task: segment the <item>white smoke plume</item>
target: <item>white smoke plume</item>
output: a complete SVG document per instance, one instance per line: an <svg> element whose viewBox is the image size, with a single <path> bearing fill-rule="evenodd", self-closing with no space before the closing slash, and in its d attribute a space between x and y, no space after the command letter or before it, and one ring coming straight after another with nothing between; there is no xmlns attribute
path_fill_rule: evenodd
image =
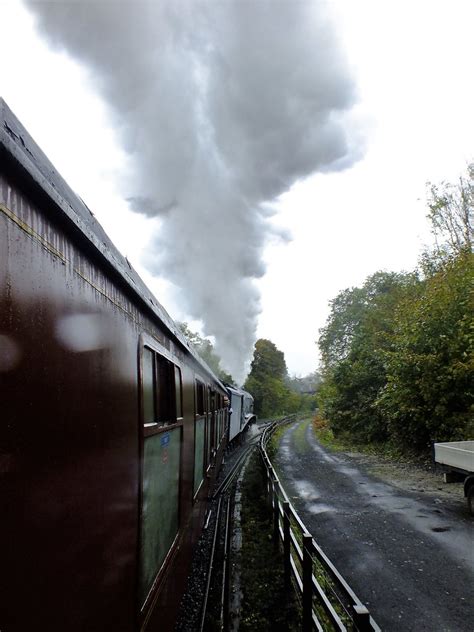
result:
<svg viewBox="0 0 474 632"><path fill-rule="evenodd" d="M242 378L254 343L260 298L253 281L265 273L261 252L271 231L266 205L312 172L336 170L349 166L358 157L350 142L346 117L354 103L354 86L325 2L251 0L81 1L47 2L24 0L36 17L38 31L54 46L63 49L90 68L98 89L108 104L125 148L133 157L134 171L127 183L127 195L135 211L163 218L147 260L152 272L165 277L181 288L185 309L192 318L203 320L205 335L213 335L224 366L237 378Z"/></svg>

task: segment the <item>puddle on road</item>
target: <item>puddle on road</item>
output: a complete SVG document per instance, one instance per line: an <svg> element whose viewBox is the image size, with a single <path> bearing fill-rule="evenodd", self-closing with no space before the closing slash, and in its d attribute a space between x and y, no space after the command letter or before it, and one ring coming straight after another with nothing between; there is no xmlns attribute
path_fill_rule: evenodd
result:
<svg viewBox="0 0 474 632"><path fill-rule="evenodd" d="M288 461L292 458L289 446L282 443L279 448L278 454L279 458L283 461Z"/></svg>
<svg viewBox="0 0 474 632"><path fill-rule="evenodd" d="M447 532L451 530L451 528L449 527L433 527L432 526L431 531L438 533Z"/></svg>
<svg viewBox="0 0 474 632"><path fill-rule="evenodd" d="M317 443L312 441L311 444L312 449L317 453L319 459L325 462L331 463L333 464L342 462L340 461L342 460L329 454L325 452L323 448L320 447Z"/></svg>
<svg viewBox="0 0 474 632"><path fill-rule="evenodd" d="M306 510L313 514L318 514L330 512L336 512L336 508L332 506L322 503L314 503L306 505Z"/></svg>
<svg viewBox="0 0 474 632"><path fill-rule="evenodd" d="M339 473L355 478L360 476L360 471L355 468L347 466L340 466L336 468ZM365 484L365 480L364 482L359 482L359 484Z"/></svg>
<svg viewBox="0 0 474 632"><path fill-rule="evenodd" d="M306 501L313 501L317 500L320 496L313 484L309 481L305 480L299 480L295 479L293 482L295 488L300 498Z"/></svg>

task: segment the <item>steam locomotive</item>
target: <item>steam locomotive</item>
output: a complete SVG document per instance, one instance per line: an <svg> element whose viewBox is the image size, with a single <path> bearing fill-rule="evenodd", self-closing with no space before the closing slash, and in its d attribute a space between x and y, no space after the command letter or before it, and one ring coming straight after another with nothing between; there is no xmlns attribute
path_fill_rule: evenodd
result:
<svg viewBox="0 0 474 632"><path fill-rule="evenodd" d="M1 395L0 445L0 631L11 632L38 630L91 632L172 629L177 606L187 575L191 552L202 528L208 494L229 440L234 440L253 418L250 398L237 389L228 389L202 361L124 257L118 252L85 204L72 191L6 105L0 100L0 371Z"/></svg>

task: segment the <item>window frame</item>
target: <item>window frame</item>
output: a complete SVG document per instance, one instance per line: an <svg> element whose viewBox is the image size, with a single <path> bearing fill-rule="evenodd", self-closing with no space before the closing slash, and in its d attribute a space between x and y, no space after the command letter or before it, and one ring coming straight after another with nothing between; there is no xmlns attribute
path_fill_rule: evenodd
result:
<svg viewBox="0 0 474 632"><path fill-rule="evenodd" d="M182 380L182 364L163 346L154 338L145 334L140 337L139 356L139 387L140 409L139 419L142 430L143 437L146 437L179 427L184 425L183 395ZM152 352L153 356L153 390L155 421L145 423L144 393L144 361L145 349ZM157 420L160 414L158 390L159 386L159 364L161 359L169 364L169 386L172 391L169 397L170 405L172 412L170 421L163 421ZM179 372L181 390L180 394L181 408L181 415L179 418L177 407L175 374L177 368Z"/></svg>

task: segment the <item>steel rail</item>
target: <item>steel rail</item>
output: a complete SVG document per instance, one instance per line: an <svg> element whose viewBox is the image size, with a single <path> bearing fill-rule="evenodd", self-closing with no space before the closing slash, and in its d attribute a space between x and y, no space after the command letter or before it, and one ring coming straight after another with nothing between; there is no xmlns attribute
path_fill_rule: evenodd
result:
<svg viewBox="0 0 474 632"><path fill-rule="evenodd" d="M209 598L211 591L212 582L218 568L217 560L219 547L219 540L225 513L224 549L222 558L222 584L220 593L219 618L219 625L221 630L225 630L228 623L226 619L228 615L226 608L229 590L230 552L230 536L232 528L232 504L231 500L232 494L230 489L241 469L253 450L260 444L263 435L268 429L273 428L277 422L272 421L263 425L255 435L242 450L226 475L212 494L211 498L219 501L215 511L216 515L214 527L213 539L209 563L200 621L199 632L205 632L207 619L209 612Z"/></svg>
<svg viewBox="0 0 474 632"><path fill-rule="evenodd" d="M199 632L204 632L204 629L207 611L207 607L213 571L216 548L217 538L219 531L221 513L222 497L219 497L218 506L216 512L216 521L211 552L204 597L202 608L201 619L199 628Z"/></svg>
<svg viewBox="0 0 474 632"><path fill-rule="evenodd" d="M244 448L244 452L238 457L236 461L232 466L230 470L222 481L213 493L212 498L214 499L225 492L229 487L238 473L244 461L248 456L251 451L256 447L260 440L260 434L250 440L248 445Z"/></svg>
<svg viewBox="0 0 474 632"><path fill-rule="evenodd" d="M231 499L229 495L227 506L226 515L226 526L224 538L224 552L223 561L222 584L221 598L220 621L221 630L227 629L228 598L230 578L230 536L232 523L231 516Z"/></svg>
<svg viewBox="0 0 474 632"><path fill-rule="evenodd" d="M221 631L227 628L227 606L229 591L230 569L230 537L232 529L232 501L233 493L230 489L246 460L259 443L261 433L258 433L245 447L222 481L212 494L212 500L218 499L212 546L202 609L199 632L204 632L209 608L209 598L213 577L217 571L217 553L219 549L219 540L225 511L225 527L222 560L222 582L219 611L219 623Z"/></svg>

